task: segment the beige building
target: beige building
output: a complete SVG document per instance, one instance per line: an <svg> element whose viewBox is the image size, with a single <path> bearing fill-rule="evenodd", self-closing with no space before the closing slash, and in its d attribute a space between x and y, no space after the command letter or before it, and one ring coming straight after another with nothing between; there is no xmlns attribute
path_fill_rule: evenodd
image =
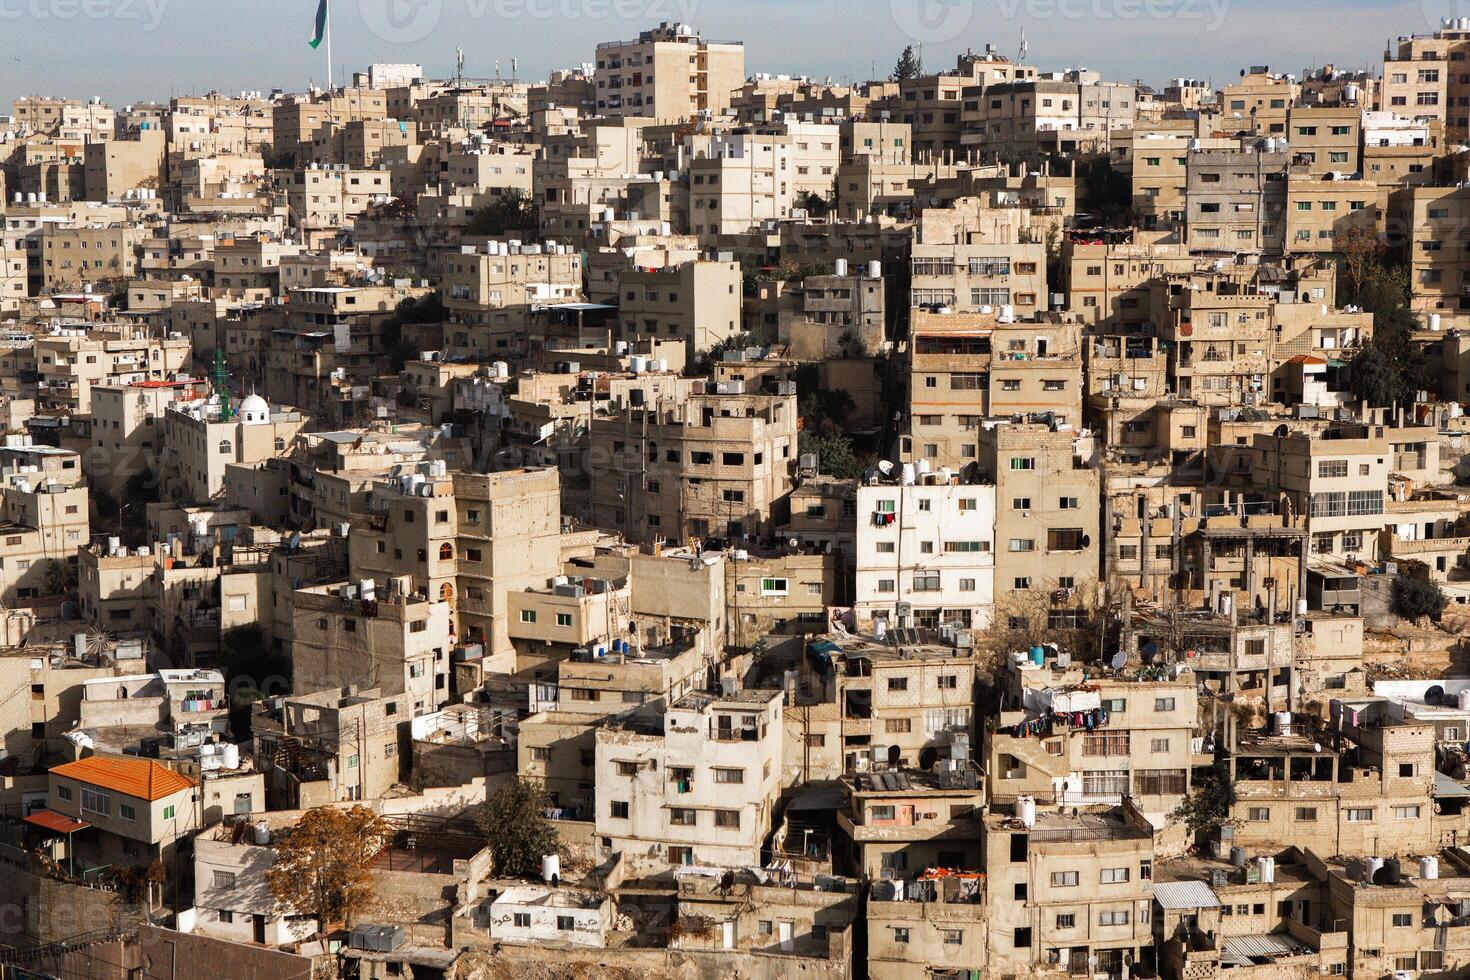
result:
<svg viewBox="0 0 1470 980"><path fill-rule="evenodd" d="M690 26L668 22L641 33L636 40L603 42L597 46L594 80L597 114L613 117L634 116L653 118L661 122L676 122L727 109L745 79L743 43L706 40Z"/></svg>
<svg viewBox="0 0 1470 980"><path fill-rule="evenodd" d="M256 463L284 454L307 420L301 413L293 411L274 411L262 396L251 394L234 406L220 404L217 395L201 401L175 402L165 407L163 418L163 478L165 491L177 498L205 502L223 493L226 467L232 464Z"/></svg>
<svg viewBox="0 0 1470 980"><path fill-rule="evenodd" d="M690 694L668 706L660 717L599 728L596 734L597 813L595 819L599 858L621 853L628 867L661 870L670 866L697 865L731 868L759 864L761 846L772 827L773 813L782 778L782 692L753 691L723 695Z"/></svg>
<svg viewBox="0 0 1470 980"><path fill-rule="evenodd" d="M623 340L636 345L644 342L677 340L685 344L686 361L739 333L741 323L742 277L739 264L735 262L693 261L658 269L627 268L619 275L618 336Z"/></svg>

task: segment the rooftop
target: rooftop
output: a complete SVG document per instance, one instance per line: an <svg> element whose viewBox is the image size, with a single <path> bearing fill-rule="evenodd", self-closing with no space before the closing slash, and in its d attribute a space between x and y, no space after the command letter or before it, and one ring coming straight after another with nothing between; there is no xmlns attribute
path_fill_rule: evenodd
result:
<svg viewBox="0 0 1470 980"><path fill-rule="evenodd" d="M55 775L111 790L134 798L155 801L196 785L195 781L153 760L118 756L94 756L55 767L50 770Z"/></svg>

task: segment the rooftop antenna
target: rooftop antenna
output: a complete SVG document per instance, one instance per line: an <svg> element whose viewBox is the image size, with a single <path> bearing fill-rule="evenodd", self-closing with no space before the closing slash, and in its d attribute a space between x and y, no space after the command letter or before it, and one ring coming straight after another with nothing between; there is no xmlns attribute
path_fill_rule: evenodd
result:
<svg viewBox="0 0 1470 980"><path fill-rule="evenodd" d="M456 74L455 76L456 88L462 88L464 76L464 53L462 47L456 47Z"/></svg>
<svg viewBox="0 0 1470 980"><path fill-rule="evenodd" d="M212 373L212 385L220 400L222 420L231 418L233 413L230 403L230 394L228 380L229 376L224 353L221 348L216 348Z"/></svg>
<svg viewBox="0 0 1470 980"><path fill-rule="evenodd" d="M1028 47L1023 26L1020 32L1020 40L1017 64L1023 63L1028 51Z"/></svg>

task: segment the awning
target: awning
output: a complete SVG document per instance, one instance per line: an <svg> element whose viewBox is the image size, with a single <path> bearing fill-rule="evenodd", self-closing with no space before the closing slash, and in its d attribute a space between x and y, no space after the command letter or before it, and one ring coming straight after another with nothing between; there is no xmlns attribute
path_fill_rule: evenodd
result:
<svg viewBox="0 0 1470 980"><path fill-rule="evenodd" d="M1279 934L1259 934L1261 935L1228 937L1224 939L1224 943L1220 958L1221 963L1232 963L1236 965L1252 965L1255 959L1270 959L1286 956L1300 955L1310 951L1307 947Z"/></svg>
<svg viewBox="0 0 1470 980"><path fill-rule="evenodd" d="M1470 789L1463 784L1443 773L1436 771L1432 795L1436 798L1463 798L1470 797Z"/></svg>
<svg viewBox="0 0 1470 980"><path fill-rule="evenodd" d="M1220 900L1208 883L1197 880L1182 880L1169 882L1155 882L1153 886L1154 898L1162 908L1168 910L1213 908L1222 906Z"/></svg>
<svg viewBox="0 0 1470 980"><path fill-rule="evenodd" d="M22 818L26 822L49 831L60 834L69 834L92 826L84 821L77 820L49 809L43 809Z"/></svg>

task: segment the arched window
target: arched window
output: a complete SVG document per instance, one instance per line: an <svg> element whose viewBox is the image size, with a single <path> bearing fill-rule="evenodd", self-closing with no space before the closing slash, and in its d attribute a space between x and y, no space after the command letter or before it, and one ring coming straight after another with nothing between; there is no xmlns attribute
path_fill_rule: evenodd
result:
<svg viewBox="0 0 1470 980"><path fill-rule="evenodd" d="M219 453L223 455L227 455L232 453L232 445L229 439L220 441L218 449Z"/></svg>
<svg viewBox="0 0 1470 980"><path fill-rule="evenodd" d="M440 594L441 601L451 601L454 596L454 589L451 583L446 582L441 585Z"/></svg>
<svg viewBox="0 0 1470 980"><path fill-rule="evenodd" d="M446 541L441 547L439 553L440 560L452 560L454 556L453 552L453 548L451 544Z"/></svg>

